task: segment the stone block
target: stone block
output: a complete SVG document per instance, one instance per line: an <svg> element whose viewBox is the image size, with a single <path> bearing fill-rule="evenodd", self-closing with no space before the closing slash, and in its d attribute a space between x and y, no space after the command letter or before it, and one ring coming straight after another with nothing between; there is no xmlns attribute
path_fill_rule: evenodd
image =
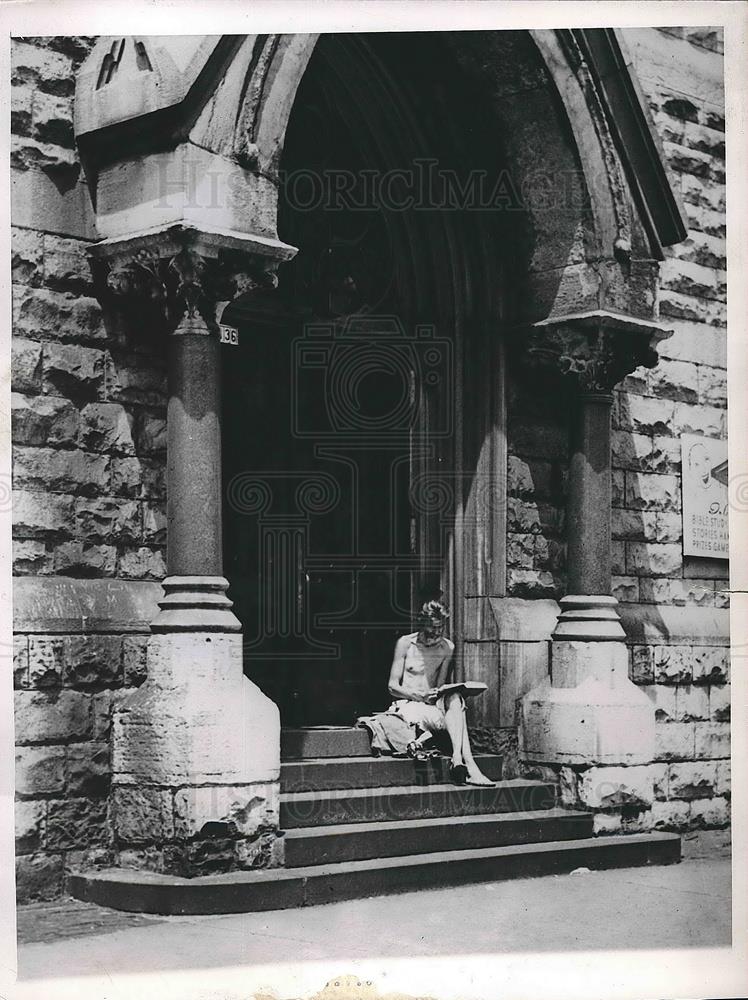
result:
<svg viewBox="0 0 748 1000"><path fill-rule="evenodd" d="M693 648L693 679L695 683L715 685L725 684L729 680L730 652L728 647L705 646Z"/></svg>
<svg viewBox="0 0 748 1000"><path fill-rule="evenodd" d="M16 898L19 903L52 900L61 894L63 882L63 864L61 855L48 855L40 853L29 855L21 855L16 857Z"/></svg>
<svg viewBox="0 0 748 1000"><path fill-rule="evenodd" d="M731 796L731 764L730 760L719 760L715 762L716 770L715 795L725 797L729 799Z"/></svg>
<svg viewBox="0 0 748 1000"><path fill-rule="evenodd" d="M105 844L108 838L107 821L107 801L87 798L70 798L63 800L49 800L48 807L46 829L46 849L51 851L55 850L79 849L96 844Z"/></svg>
<svg viewBox="0 0 748 1000"><path fill-rule="evenodd" d="M655 760L660 761L692 760L695 756L695 729L696 723L675 722L656 723L655 730Z"/></svg>
<svg viewBox="0 0 748 1000"><path fill-rule="evenodd" d="M624 509L613 509L612 514L612 539L647 541L656 541L656 520L658 513L651 511L632 510Z"/></svg>
<svg viewBox="0 0 748 1000"><path fill-rule="evenodd" d="M517 570L509 568L507 572L507 589L510 596L531 598L536 597L554 597L560 587L550 572L531 570Z"/></svg>
<svg viewBox="0 0 748 1000"><path fill-rule="evenodd" d="M673 576L681 571L682 558L681 546L677 544L633 541L626 541L625 569L627 573L640 576Z"/></svg>
<svg viewBox="0 0 748 1000"><path fill-rule="evenodd" d="M652 449L652 440L651 436L633 433L626 430L614 429L611 433L611 462L614 467L641 471L647 469L650 465Z"/></svg>
<svg viewBox="0 0 748 1000"><path fill-rule="evenodd" d="M13 576L38 575L46 575L52 571L51 559L46 545L43 541L31 539L14 539L12 543L13 571Z"/></svg>
<svg viewBox="0 0 748 1000"><path fill-rule="evenodd" d="M666 322L675 320L718 325L723 321L723 307L721 303L704 299L694 298L669 289L662 289L660 297L660 313ZM714 235L725 235L724 213L712 212L686 204L686 213L692 223L692 227Z"/></svg>
<svg viewBox="0 0 748 1000"><path fill-rule="evenodd" d="M671 337L661 343L658 350L661 355L677 359L690 360L697 363L726 369L726 329L711 327L701 322L692 323L679 321ZM711 240L712 244L720 247L723 254L725 253L724 240L714 240L702 235L702 239Z"/></svg>
<svg viewBox="0 0 748 1000"><path fill-rule="evenodd" d="M16 487L36 491L46 490L57 493L94 495L106 490L109 482L109 457L79 450L64 450L39 447L19 447L13 449L14 482Z"/></svg>
<svg viewBox="0 0 748 1000"><path fill-rule="evenodd" d="M667 399L695 403L699 402L698 377L698 369L695 364L679 360L661 359L658 365L649 372L650 391L659 399ZM687 267L698 267L682 261L676 261L679 269ZM709 272L712 277L714 272Z"/></svg>
<svg viewBox="0 0 748 1000"><path fill-rule="evenodd" d="M716 368L700 366L698 376L699 402L707 406L721 408L727 406L727 372L721 368Z"/></svg>
<svg viewBox="0 0 748 1000"><path fill-rule="evenodd" d="M690 825L695 828L718 828L727 826L730 822L730 802L723 796L696 800L692 800L690 804Z"/></svg>
<svg viewBox="0 0 748 1000"><path fill-rule="evenodd" d="M116 785L112 791L112 806L113 824L116 840L122 843L133 844L168 841L174 838L174 825L172 793L167 790L153 787Z"/></svg>
<svg viewBox="0 0 748 1000"><path fill-rule="evenodd" d="M620 602L636 603L639 599L639 581L637 577L617 576L613 576L611 583L611 594Z"/></svg>
<svg viewBox="0 0 748 1000"><path fill-rule="evenodd" d="M649 766L652 775L653 783L653 791L655 800L666 800L669 796L669 764L664 763L654 763Z"/></svg>
<svg viewBox="0 0 748 1000"><path fill-rule="evenodd" d="M11 341L11 388L17 392L34 394L41 392L42 376L42 345L36 341L13 337Z"/></svg>
<svg viewBox="0 0 748 1000"><path fill-rule="evenodd" d="M512 533L523 534L557 534L562 530L563 522L563 510L550 504L529 502L510 497L507 502L507 530Z"/></svg>
<svg viewBox="0 0 748 1000"><path fill-rule="evenodd" d="M678 476L661 474L626 472L625 477L625 507L641 510L676 511L681 511L681 499L680 480Z"/></svg>
<svg viewBox="0 0 748 1000"><path fill-rule="evenodd" d="M69 290L91 294L92 280L91 270L86 251L89 244L84 241L61 236L57 234L47 233L44 237L44 271L45 283L50 287L63 290Z"/></svg>
<svg viewBox="0 0 748 1000"><path fill-rule="evenodd" d="M66 638L64 657L65 661L63 676L65 685L83 688L97 688L121 685L123 677L122 658L122 637L114 635L74 635Z"/></svg>
<svg viewBox="0 0 748 1000"><path fill-rule="evenodd" d="M144 547L125 549L121 554L118 562L117 575L125 579L146 580L162 580L167 574L165 558L162 551Z"/></svg>
<svg viewBox="0 0 748 1000"><path fill-rule="evenodd" d="M15 749L15 786L17 795L34 796L61 793L64 787L64 746L20 746Z"/></svg>
<svg viewBox="0 0 748 1000"><path fill-rule="evenodd" d="M641 685L652 684L654 675L654 647L646 645L634 645L630 647L631 664L630 673L631 680L635 683Z"/></svg>
<svg viewBox="0 0 748 1000"><path fill-rule="evenodd" d="M696 722L695 743L695 757L702 759L716 759L720 758L729 759L730 755L730 726L728 722Z"/></svg>
<svg viewBox="0 0 748 1000"><path fill-rule="evenodd" d="M688 684L692 682L693 663L692 647L688 646L672 645L670 646L656 646L654 652L654 681L661 684Z"/></svg>
<svg viewBox="0 0 748 1000"><path fill-rule="evenodd" d="M676 688L676 720L681 721L701 721L709 718L709 703L708 692L704 687L692 685L683 685Z"/></svg>
<svg viewBox="0 0 748 1000"><path fill-rule="evenodd" d="M726 431L726 409L717 407L701 405L694 405L687 403L676 403L674 416L673 433L702 435L714 438L724 438Z"/></svg>
<svg viewBox="0 0 748 1000"><path fill-rule="evenodd" d="M16 801L14 810L15 816L15 849L18 854L27 854L38 850L42 845L43 840L46 805L43 801Z"/></svg>
<svg viewBox="0 0 748 1000"><path fill-rule="evenodd" d="M279 828L279 792L277 782L238 786L222 785L204 786L179 789L174 794L174 833L177 838L186 839L203 836L210 836L210 830L216 824L225 824L230 835L253 836L262 830Z"/></svg>
<svg viewBox="0 0 748 1000"><path fill-rule="evenodd" d="M611 544L611 572L618 576L622 576L626 574L626 545L623 541L615 540Z"/></svg>
<svg viewBox="0 0 748 1000"><path fill-rule="evenodd" d="M625 506L625 471L613 468L611 474L611 486L612 508L616 508Z"/></svg>
<svg viewBox="0 0 748 1000"><path fill-rule="evenodd" d="M61 686L64 661L65 641L62 636L43 637L32 634L29 638L29 676L30 686L34 688L52 688Z"/></svg>
<svg viewBox="0 0 748 1000"><path fill-rule="evenodd" d="M30 86L14 85L11 89L10 115L11 131L18 135L29 135L31 130L31 115L34 92Z"/></svg>
<svg viewBox="0 0 748 1000"><path fill-rule="evenodd" d="M68 447L77 443L80 424L80 414L76 407L69 401L55 397L27 396L14 392L11 398L12 438L14 444L38 446L61 445Z"/></svg>
<svg viewBox="0 0 748 1000"><path fill-rule="evenodd" d="M622 822L620 814L614 813L595 813L593 820L593 836L603 836L617 834L621 832L622 826Z"/></svg>
<svg viewBox="0 0 748 1000"><path fill-rule="evenodd" d="M95 498L81 497L75 501L75 527L76 535L90 540L100 540L104 542L138 542L141 530L139 502L105 497Z"/></svg>
<svg viewBox="0 0 748 1000"><path fill-rule="evenodd" d="M17 743L24 744L71 740L83 740L92 737L92 708L90 696L84 692L64 690L52 691L15 691L15 722Z"/></svg>
<svg viewBox="0 0 748 1000"><path fill-rule="evenodd" d="M13 635L13 666L14 689L26 688L30 685L29 676L28 643L28 636L24 635Z"/></svg>
<svg viewBox="0 0 748 1000"><path fill-rule="evenodd" d="M108 795L111 775L109 743L88 742L68 746L66 758L66 788L68 796L79 797L101 798Z"/></svg>
<svg viewBox="0 0 748 1000"><path fill-rule="evenodd" d="M119 867L132 869L164 872L164 857L163 850L155 847L121 849L117 854L117 863Z"/></svg>
<svg viewBox="0 0 748 1000"><path fill-rule="evenodd" d="M681 800L674 800L662 801L656 800L652 805L649 816L649 828L656 830L665 830L680 831L686 829L690 822L690 802Z"/></svg>
<svg viewBox="0 0 748 1000"><path fill-rule="evenodd" d="M43 234L34 230L11 227L11 275L13 283L30 286L39 285L42 279L43 255Z"/></svg>
<svg viewBox="0 0 748 1000"><path fill-rule="evenodd" d="M91 577L114 576L116 566L117 550L115 546L90 544L80 541L70 541L56 547L53 556L53 566L56 573L77 577Z"/></svg>
<svg viewBox="0 0 748 1000"><path fill-rule="evenodd" d="M143 682L147 675L147 645L148 637L144 635L129 635L122 638L122 655L124 682L127 686L136 686Z"/></svg>
<svg viewBox="0 0 748 1000"><path fill-rule="evenodd" d="M658 684L651 684L642 688L655 706L655 718L657 723L666 723L678 721L677 706L677 688Z"/></svg>
<svg viewBox="0 0 748 1000"><path fill-rule="evenodd" d="M167 433L166 420L162 417L144 412L140 416L137 427L137 454L142 455L154 455L166 453Z"/></svg>
<svg viewBox="0 0 748 1000"><path fill-rule="evenodd" d="M719 585L715 585L714 599L716 608L730 608L730 595L729 590L725 587L720 587Z"/></svg>
<svg viewBox="0 0 748 1000"><path fill-rule="evenodd" d="M72 95L74 88L73 60L67 55L34 45L34 44L15 39L11 48L11 65L12 79L13 83L32 85L43 92L64 95Z"/></svg>
<svg viewBox="0 0 748 1000"><path fill-rule="evenodd" d="M166 545L167 519L165 505L145 501L142 505L142 527L143 541L149 545Z"/></svg>
<svg viewBox="0 0 748 1000"><path fill-rule="evenodd" d="M95 348L91 348L74 345L49 342L44 345L42 373L43 391L48 394L78 400L97 399L104 391L104 352Z"/></svg>
<svg viewBox="0 0 748 1000"><path fill-rule="evenodd" d="M645 603L682 606L690 605L708 607L714 606L715 602L714 588L710 581L697 581L674 579L643 577L640 580L640 587L641 601Z"/></svg>
<svg viewBox="0 0 748 1000"><path fill-rule="evenodd" d="M602 809L614 809L623 806L647 806L654 800L653 773L648 765L627 767L611 766L592 767L580 773L577 787L579 803L587 807Z"/></svg>
<svg viewBox="0 0 748 1000"><path fill-rule="evenodd" d="M713 721L724 722L729 722L731 717L731 688L729 685L721 684L719 685L712 685L701 690L708 691L709 716Z"/></svg>
<svg viewBox="0 0 748 1000"><path fill-rule="evenodd" d="M507 535L507 565L515 569L532 569L534 564L535 546L536 535L512 533Z"/></svg>
<svg viewBox="0 0 748 1000"><path fill-rule="evenodd" d="M715 793L715 788L717 780L716 763L712 761L688 761L669 765L668 785L670 798L687 800L711 798Z"/></svg>
<svg viewBox="0 0 748 1000"><path fill-rule="evenodd" d="M142 479L143 475L140 458L130 457L125 458L113 457L111 461L111 492L115 495L134 499L140 497L143 487Z"/></svg>
<svg viewBox="0 0 748 1000"><path fill-rule="evenodd" d="M613 428L642 435L671 435L674 410L675 405L672 401L662 400L649 396L619 392L615 394L612 418Z"/></svg>
<svg viewBox="0 0 748 1000"><path fill-rule="evenodd" d="M137 359L110 358L109 371L109 398L116 401L139 404L154 407L165 407L168 401L166 378L166 373L159 367L145 367L136 363Z"/></svg>
<svg viewBox="0 0 748 1000"><path fill-rule="evenodd" d="M132 431L133 419L120 403L90 403L81 410L81 441L86 448L98 452L110 452L116 454L133 454L135 450Z"/></svg>
<svg viewBox="0 0 748 1000"><path fill-rule="evenodd" d="M25 286L21 297L19 290L18 308L15 318L15 330L18 334L34 336L40 331L44 331L47 338L93 346L106 343L108 336L103 321L99 304L96 299L47 288L32 288ZM52 152L66 152L56 147L52 147ZM48 158L55 162L55 157L50 154Z"/></svg>
<svg viewBox="0 0 748 1000"><path fill-rule="evenodd" d="M656 520L655 525L655 541L662 543L682 542L682 516L674 512L657 512L655 515Z"/></svg>

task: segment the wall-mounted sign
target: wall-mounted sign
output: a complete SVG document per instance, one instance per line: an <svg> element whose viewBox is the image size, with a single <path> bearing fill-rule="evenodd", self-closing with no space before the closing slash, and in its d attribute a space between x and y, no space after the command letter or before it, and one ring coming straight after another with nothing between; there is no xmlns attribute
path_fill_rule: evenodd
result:
<svg viewBox="0 0 748 1000"><path fill-rule="evenodd" d="M681 435L682 469L683 555L716 558L728 558L728 493L727 446L726 441L691 435Z"/></svg>
<svg viewBox="0 0 748 1000"><path fill-rule="evenodd" d="M220 343L224 344L228 344L233 346L237 346L239 341L239 336L238 329L224 324L219 324L220 336Z"/></svg>

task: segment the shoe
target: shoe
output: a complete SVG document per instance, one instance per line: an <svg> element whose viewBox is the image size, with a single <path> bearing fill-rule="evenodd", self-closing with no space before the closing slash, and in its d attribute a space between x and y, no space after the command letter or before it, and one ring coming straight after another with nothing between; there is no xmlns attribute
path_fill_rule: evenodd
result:
<svg viewBox="0 0 748 1000"><path fill-rule="evenodd" d="M430 756L428 752L424 751L416 741L412 741L406 746L407 755L412 759L419 762L423 762L428 760Z"/></svg>
<svg viewBox="0 0 748 1000"><path fill-rule="evenodd" d="M452 764L449 771L451 781L458 785L462 785L466 784L467 774L467 767L463 764L453 765Z"/></svg>

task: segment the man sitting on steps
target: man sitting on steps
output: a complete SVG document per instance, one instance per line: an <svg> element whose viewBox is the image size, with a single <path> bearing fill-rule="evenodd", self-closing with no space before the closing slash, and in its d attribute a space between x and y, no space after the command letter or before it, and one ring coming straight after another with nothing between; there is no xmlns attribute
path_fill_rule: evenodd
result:
<svg viewBox="0 0 748 1000"><path fill-rule="evenodd" d="M466 720L464 699L461 694L455 692L440 695L438 689L447 682L455 644L443 635L448 613L444 605L437 601L429 601L424 604L418 619L419 631L401 637L396 644L388 685L390 694L396 699L389 711L420 730L420 735L407 746L410 756L417 756L423 744L435 734L446 731L450 737L452 749L451 778L455 783L482 786L495 784L477 767L470 745Z"/></svg>

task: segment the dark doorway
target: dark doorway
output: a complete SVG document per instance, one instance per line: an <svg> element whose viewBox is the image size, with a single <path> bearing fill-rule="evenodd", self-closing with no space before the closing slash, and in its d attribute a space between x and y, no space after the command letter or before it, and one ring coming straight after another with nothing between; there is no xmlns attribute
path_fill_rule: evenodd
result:
<svg viewBox="0 0 748 1000"><path fill-rule="evenodd" d="M443 125L446 96L434 76L434 37L336 35L321 37L299 87L286 134L281 170L278 231L281 238L300 248L296 259L280 268L278 290L255 297L243 312L238 346L224 351L225 570L244 633L244 670L280 706L283 726L346 724L389 703L386 684L395 638L412 628L414 607L431 596L455 597L455 511L464 498L461 365L464 339L479 311L485 320L489 299L482 291L480 266L491 243L478 210L471 217L424 188L434 164L465 179L470 144L455 144Z"/></svg>

